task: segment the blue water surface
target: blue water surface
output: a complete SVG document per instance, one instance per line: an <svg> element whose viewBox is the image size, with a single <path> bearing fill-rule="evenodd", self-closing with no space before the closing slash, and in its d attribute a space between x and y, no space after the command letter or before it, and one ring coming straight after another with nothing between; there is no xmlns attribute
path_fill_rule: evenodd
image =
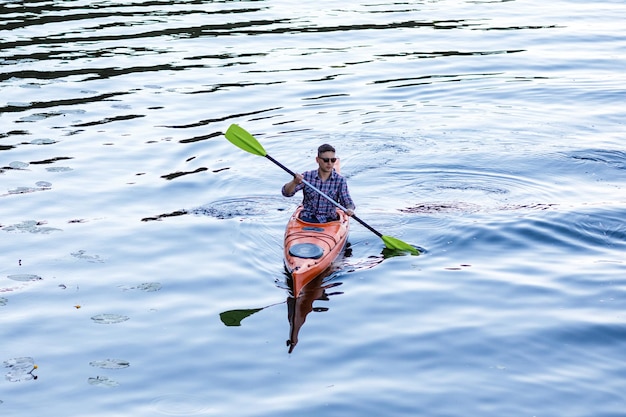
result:
<svg viewBox="0 0 626 417"><path fill-rule="evenodd" d="M193 415L276 416L619 416L624 414L626 323L626 227L625 66L624 3L615 1L328 2L297 5L283 1L54 1L0 4L0 341L0 415L117 416ZM281 258L285 223L300 200L281 197L280 187L291 178L267 159L244 152L227 141L223 133L234 122L251 132L274 158L297 172L312 169L318 144L333 143L361 218L377 230L422 248L421 256L391 256L377 235L353 221L347 253L297 301L292 298ZM294 331L294 311L301 320Z"/></svg>

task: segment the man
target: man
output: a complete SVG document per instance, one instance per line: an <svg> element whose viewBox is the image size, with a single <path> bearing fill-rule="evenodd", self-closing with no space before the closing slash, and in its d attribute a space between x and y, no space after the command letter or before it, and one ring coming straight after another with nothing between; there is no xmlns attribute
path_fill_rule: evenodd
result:
<svg viewBox="0 0 626 417"><path fill-rule="evenodd" d="M292 197L298 190L303 190L303 209L299 217L304 221L316 223L323 223L339 219L335 207L332 203L304 184L303 179L307 181L347 209L347 215L352 216L354 212L355 206L350 196L345 178L334 170L334 165L337 160L334 147L328 144L323 144L318 149L316 160L319 169L304 172L303 174L296 174L293 180L285 184L282 188L282 194L287 197Z"/></svg>

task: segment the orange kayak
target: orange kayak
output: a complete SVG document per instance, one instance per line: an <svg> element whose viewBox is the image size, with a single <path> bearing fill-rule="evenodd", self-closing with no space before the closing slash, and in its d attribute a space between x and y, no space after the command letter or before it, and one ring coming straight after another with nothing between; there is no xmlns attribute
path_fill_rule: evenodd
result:
<svg viewBox="0 0 626 417"><path fill-rule="evenodd" d="M298 298L303 287L331 267L332 264L342 252L345 247L349 231L349 217L343 211L338 209L339 220L326 223L309 223L298 218L302 209L301 205L292 215L286 227L284 239L284 250L285 266L292 278L294 297Z"/></svg>

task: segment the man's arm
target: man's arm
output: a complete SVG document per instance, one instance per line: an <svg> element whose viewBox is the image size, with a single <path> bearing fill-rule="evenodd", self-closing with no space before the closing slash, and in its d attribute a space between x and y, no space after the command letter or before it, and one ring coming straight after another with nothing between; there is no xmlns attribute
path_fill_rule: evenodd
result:
<svg viewBox="0 0 626 417"><path fill-rule="evenodd" d="M356 207L351 197L348 189L347 182L344 178L341 184L340 189L340 203L347 209L346 213L350 216L352 216Z"/></svg>
<svg viewBox="0 0 626 417"><path fill-rule="evenodd" d="M297 173L296 174L293 179L293 180L283 185L282 190L282 195L288 197L290 197L294 195L297 190L297 186L302 183L303 176L301 174Z"/></svg>

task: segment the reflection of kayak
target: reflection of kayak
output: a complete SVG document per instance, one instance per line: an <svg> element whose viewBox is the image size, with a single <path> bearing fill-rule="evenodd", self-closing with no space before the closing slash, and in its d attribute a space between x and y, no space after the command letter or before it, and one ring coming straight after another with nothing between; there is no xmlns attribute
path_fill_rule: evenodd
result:
<svg viewBox="0 0 626 417"><path fill-rule="evenodd" d="M320 307L314 308L313 303L316 301L329 301L329 296L339 294L342 292L331 293L327 293L326 290L342 284L337 282L324 284L324 279L328 274L322 274L315 278L301 291L300 295L296 298L289 296L287 300L288 312L288 317L290 325L289 339L287 341L287 345L289 349L289 353L292 353L298 341L299 333L306 320L308 314L313 311L319 312L328 311L327 307Z"/></svg>
<svg viewBox="0 0 626 417"><path fill-rule="evenodd" d="M302 207L300 206L292 215L285 230L284 249L285 265L293 280L293 297L298 297L303 287L330 267L335 259L341 254L346 244L349 230L349 217L342 211L338 209L339 220L326 223L309 223L298 218Z"/></svg>

